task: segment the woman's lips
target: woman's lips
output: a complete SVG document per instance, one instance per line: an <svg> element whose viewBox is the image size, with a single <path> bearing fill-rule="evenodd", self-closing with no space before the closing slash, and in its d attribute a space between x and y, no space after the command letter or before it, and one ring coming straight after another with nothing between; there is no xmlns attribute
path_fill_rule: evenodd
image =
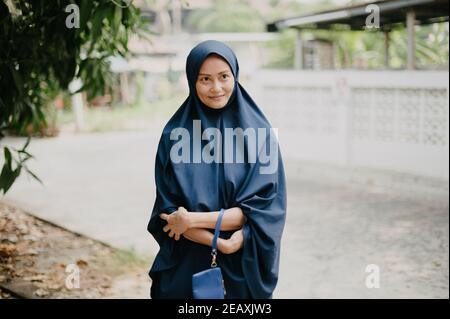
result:
<svg viewBox="0 0 450 319"><path fill-rule="evenodd" d="M223 95L215 97L209 97L210 99L215 100L219 100L223 97L225 96Z"/></svg>

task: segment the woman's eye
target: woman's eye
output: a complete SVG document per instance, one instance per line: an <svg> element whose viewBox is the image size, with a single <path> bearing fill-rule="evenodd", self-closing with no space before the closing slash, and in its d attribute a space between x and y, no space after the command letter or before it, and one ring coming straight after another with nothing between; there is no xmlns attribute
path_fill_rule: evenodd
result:
<svg viewBox="0 0 450 319"><path fill-rule="evenodd" d="M201 78L201 81L207 81L210 79L208 77L205 77Z"/></svg>
<svg viewBox="0 0 450 319"><path fill-rule="evenodd" d="M228 74L224 74L222 75L224 79L226 79L230 76Z"/></svg>

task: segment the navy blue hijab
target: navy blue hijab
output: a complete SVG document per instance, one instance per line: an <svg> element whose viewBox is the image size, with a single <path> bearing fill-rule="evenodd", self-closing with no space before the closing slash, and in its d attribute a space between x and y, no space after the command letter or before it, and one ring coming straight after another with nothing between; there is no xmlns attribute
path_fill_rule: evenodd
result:
<svg viewBox="0 0 450 319"><path fill-rule="evenodd" d="M262 161L238 163L216 162L208 163L202 162L176 163L171 160L170 154L171 148L178 141L170 139L171 131L181 127L187 129L194 139L193 120L200 120L202 133L206 128L218 128L224 137L224 128L261 129L266 132L264 147L258 150L258 156L269 147L269 134L271 126L259 108L238 81L239 77L239 68L237 59L233 51L225 44L217 41L209 40L199 44L192 49L187 59L186 71L190 92L187 98L165 126L158 147L155 166L156 198L149 224L147 228L161 247L149 273L152 280L151 298L191 298L191 275L210 267L211 256L209 247L192 242L183 237L177 242L161 229L167 223L160 219L159 214L163 212L172 213L181 205L189 211L204 212L217 211L223 208L240 207L247 219L243 227L244 237L244 247L236 253L227 255L219 253L217 260L222 270L227 293L226 298L271 298L278 279L280 244L286 216L286 190L284 170L281 155L277 144L277 166L274 173L261 174ZM195 85L200 68L205 59L211 54L215 54L223 58L229 65L235 79L233 92L226 106L220 109L214 109L203 104L197 95ZM233 232L222 231L220 237L229 238ZM243 151L247 154L248 143L245 139ZM202 149L209 141L202 141Z"/></svg>

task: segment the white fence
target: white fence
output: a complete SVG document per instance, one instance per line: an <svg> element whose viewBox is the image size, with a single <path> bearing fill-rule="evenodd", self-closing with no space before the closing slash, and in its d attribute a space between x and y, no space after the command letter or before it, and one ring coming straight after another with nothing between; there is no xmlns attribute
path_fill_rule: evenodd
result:
<svg viewBox="0 0 450 319"><path fill-rule="evenodd" d="M249 88L256 101L262 108L273 126L279 128L279 138L284 157L288 159L314 161L350 166L381 169L449 180L449 139L448 72L444 71L283 71L261 70L252 76Z"/></svg>

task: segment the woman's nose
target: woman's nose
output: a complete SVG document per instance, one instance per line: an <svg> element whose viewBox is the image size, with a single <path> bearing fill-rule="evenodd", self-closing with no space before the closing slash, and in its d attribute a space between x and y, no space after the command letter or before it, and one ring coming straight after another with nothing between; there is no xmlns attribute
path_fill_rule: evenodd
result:
<svg viewBox="0 0 450 319"><path fill-rule="evenodd" d="M221 85L219 81L214 81L213 84L213 86L211 90L214 92L218 92L221 91Z"/></svg>

